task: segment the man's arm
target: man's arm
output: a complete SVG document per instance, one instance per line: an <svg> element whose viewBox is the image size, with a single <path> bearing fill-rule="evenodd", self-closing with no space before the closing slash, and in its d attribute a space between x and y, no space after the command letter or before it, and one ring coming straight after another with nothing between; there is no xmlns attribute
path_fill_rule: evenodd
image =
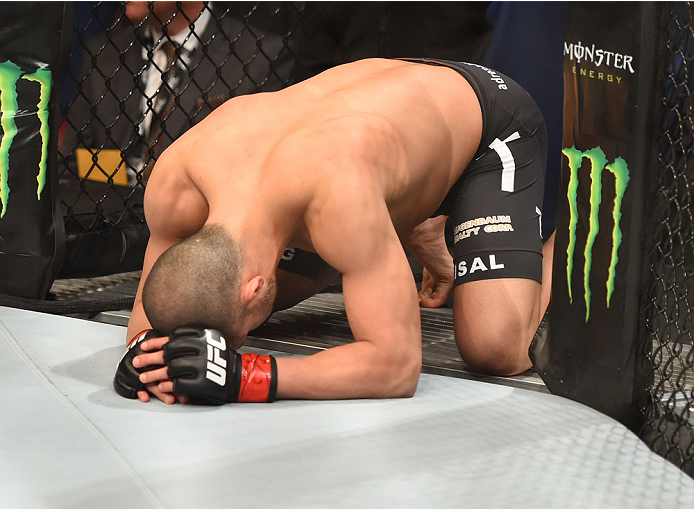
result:
<svg viewBox="0 0 694 509"><path fill-rule="evenodd" d="M383 199L378 190L365 189L360 181L350 185L332 183L335 192L309 212L307 220L313 245L324 260L343 274L343 289L346 311L355 342L302 358L277 358L278 383L276 395L280 398L334 399L359 398L408 397L414 395L421 370L421 329L416 288L409 265Z"/></svg>
<svg viewBox="0 0 694 509"><path fill-rule="evenodd" d="M142 274L128 327L128 340L144 329L151 327L142 307L142 290L151 269L163 252L200 230L208 217L209 209L206 199L189 178L182 167L185 158L175 146L170 146L158 159L147 185L144 200L144 210L150 236L144 259Z"/></svg>
<svg viewBox="0 0 694 509"><path fill-rule="evenodd" d="M159 234L156 228L150 228L150 235L144 259L142 273L128 325L126 338L128 343L141 332L152 327L145 313L142 302L142 293L145 282L152 267L161 254L170 247L176 244L178 240ZM154 383L146 383L147 391L138 391L138 398L145 403L149 400L149 392L159 399L167 403L174 403L176 398L171 394L160 391L156 382ZM143 343L142 348L145 352L151 352L155 356L160 347L152 345L152 341ZM141 368L138 364L142 359L137 359L133 361L134 368Z"/></svg>
<svg viewBox="0 0 694 509"><path fill-rule="evenodd" d="M142 293L144 284L152 267L161 254L169 248L177 243L174 239L164 238L151 231L144 259L142 273L128 325L127 334L127 340L128 342L138 333L146 329L150 329L151 325L145 314L142 302Z"/></svg>
<svg viewBox="0 0 694 509"><path fill-rule="evenodd" d="M419 299L420 305L424 307L439 307L444 304L453 288L454 280L454 270L452 257L447 248L444 233L446 222L448 216L440 215L428 219L417 225L407 237L402 239L403 244L418 261L423 265L424 269Z"/></svg>
<svg viewBox="0 0 694 509"><path fill-rule="evenodd" d="M143 330L151 328L151 324L145 314L142 302L143 287L154 264L165 251L200 229L206 220L208 212L207 203L192 182L181 178L182 171L175 171L179 161L172 146L160 156L147 186L144 205L150 236L144 259L142 274L128 325L127 343ZM147 354L135 359L134 364L150 360L155 364L162 364L161 340L155 339L143 343L142 348ZM174 396L170 393L159 390L158 383L145 383L148 391L166 403L175 402ZM138 394L139 399L144 402L149 401L149 394L141 390ZM173 173L179 177L170 178Z"/></svg>

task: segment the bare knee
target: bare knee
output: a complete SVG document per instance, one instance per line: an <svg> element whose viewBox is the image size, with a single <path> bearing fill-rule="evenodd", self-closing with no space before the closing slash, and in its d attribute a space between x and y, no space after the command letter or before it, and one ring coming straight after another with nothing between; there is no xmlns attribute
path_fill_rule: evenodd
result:
<svg viewBox="0 0 694 509"><path fill-rule="evenodd" d="M528 354L528 349L540 320L541 294L541 284L534 280L518 278L501 278L496 279L468 282L454 288L454 327L457 345L463 360L474 370L486 373L507 376L522 372L532 367Z"/></svg>
<svg viewBox="0 0 694 509"><path fill-rule="evenodd" d="M504 376L514 375L529 369L532 365L528 355L528 349L535 331L529 320L525 320L517 316L499 316L484 323L456 325L455 329L457 346L462 358L471 369L483 373Z"/></svg>

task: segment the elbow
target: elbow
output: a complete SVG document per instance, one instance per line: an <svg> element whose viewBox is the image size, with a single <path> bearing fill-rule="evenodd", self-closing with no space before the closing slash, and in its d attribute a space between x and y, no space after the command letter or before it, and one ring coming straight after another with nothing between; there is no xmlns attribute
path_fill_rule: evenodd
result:
<svg viewBox="0 0 694 509"><path fill-rule="evenodd" d="M409 398L413 397L417 389L419 379L421 372L422 360L421 349L417 352L404 353L393 360L392 355L387 369L382 370L383 379L381 384L382 392L378 397L385 398Z"/></svg>
<svg viewBox="0 0 694 509"><path fill-rule="evenodd" d="M419 364L411 367L403 372L403 375L396 387L393 388L392 397L395 398L410 398L414 396L416 392L421 372L421 358Z"/></svg>

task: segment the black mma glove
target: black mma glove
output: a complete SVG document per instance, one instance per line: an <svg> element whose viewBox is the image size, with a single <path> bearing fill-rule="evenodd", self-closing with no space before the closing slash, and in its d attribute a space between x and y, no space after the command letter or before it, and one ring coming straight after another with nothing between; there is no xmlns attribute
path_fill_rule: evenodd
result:
<svg viewBox="0 0 694 509"><path fill-rule="evenodd" d="M137 391L146 391L145 385L139 379L139 375L144 372L149 371L163 367L163 365L153 365L138 369L132 365L133 358L146 352L141 349L141 342L150 339L163 336L158 331L148 329L141 332L134 337L127 346L127 349L119 361L113 382L113 386L117 393L123 397L131 399L137 399Z"/></svg>
<svg viewBox="0 0 694 509"><path fill-rule="evenodd" d="M163 346L165 363L168 367L168 378L173 381L173 393L178 396L182 395L189 396L193 402L217 405L232 402L273 402L276 394L276 362L272 356L263 356L256 354L239 354L235 351L227 348L226 341L219 331L200 327L180 327L171 334L169 341Z"/></svg>

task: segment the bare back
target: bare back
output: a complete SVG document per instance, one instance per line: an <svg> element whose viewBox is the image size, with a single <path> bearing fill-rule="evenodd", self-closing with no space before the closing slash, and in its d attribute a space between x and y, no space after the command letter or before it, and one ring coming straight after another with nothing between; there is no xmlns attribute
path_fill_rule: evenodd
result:
<svg viewBox="0 0 694 509"><path fill-rule="evenodd" d="M385 200L397 231L411 228L433 213L476 152L482 132L482 119L479 103L471 87L462 76L448 68L390 60L370 59L338 67L282 91L235 98L227 102L173 145L162 157L174 159L176 164L167 164L165 173L154 171L150 186L165 204L169 219L179 208L186 221L203 225L208 215L221 220L232 212L237 213L251 194L256 204L265 198L281 208L285 195L299 201L320 194L327 180L361 180L364 186L377 186ZM197 201L204 200L207 205L176 204L166 198L172 196L170 189L184 187L191 184L198 190ZM301 187L289 193L291 186ZM198 221L190 219L194 211ZM301 204L284 203L288 207Z"/></svg>

